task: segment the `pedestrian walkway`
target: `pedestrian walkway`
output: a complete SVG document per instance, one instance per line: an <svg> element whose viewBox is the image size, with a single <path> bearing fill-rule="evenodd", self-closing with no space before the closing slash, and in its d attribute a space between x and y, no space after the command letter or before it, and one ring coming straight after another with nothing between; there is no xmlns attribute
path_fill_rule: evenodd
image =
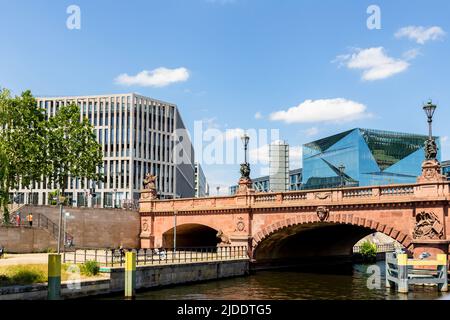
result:
<svg viewBox="0 0 450 320"><path fill-rule="evenodd" d="M48 260L48 255L47 253L37 254L10 254L6 253L4 257L0 259L0 266L20 265L31 264L47 264Z"/></svg>

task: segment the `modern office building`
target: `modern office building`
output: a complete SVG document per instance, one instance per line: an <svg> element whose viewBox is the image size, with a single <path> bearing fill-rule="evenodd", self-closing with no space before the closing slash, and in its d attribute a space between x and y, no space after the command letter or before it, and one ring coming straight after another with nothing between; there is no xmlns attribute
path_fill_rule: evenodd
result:
<svg viewBox="0 0 450 320"><path fill-rule="evenodd" d="M289 190L289 145L282 141L278 141L269 145L269 180L270 190L276 192L284 192Z"/></svg>
<svg viewBox="0 0 450 320"><path fill-rule="evenodd" d="M73 178L68 183L66 197L70 198L74 206L86 206L115 207L120 206L126 201L138 201L143 179L146 173L151 173L157 176L156 185L160 198L194 197L195 193L194 174L194 153L191 141L185 140L183 144L188 150L183 150L183 156L185 160L181 165L178 160L179 152L174 152L175 129L185 130L185 126L176 105L136 94L135 93L110 95L37 98L38 105L45 110L47 117L54 116L59 107L73 103L77 104L80 108L80 118L87 118L94 127L98 142L102 145L104 164L102 170L106 180L95 185L95 195L90 194L89 190L92 186L92 182ZM49 204L49 193L56 189L54 185L49 185L45 182L33 184L32 190L24 189L17 190L19 197L24 203Z"/></svg>
<svg viewBox="0 0 450 320"><path fill-rule="evenodd" d="M197 161L195 164L195 197L199 198L204 197L208 197L209 195L209 184L208 184L204 173L202 167Z"/></svg>
<svg viewBox="0 0 450 320"><path fill-rule="evenodd" d="M301 190L302 174L302 169L296 169L288 172L288 184L287 182L286 190L292 191ZM253 184L253 188L258 192L269 192L273 191L270 186L270 178L271 177L267 176L252 179ZM229 188L229 194L234 195L237 191L239 186L235 185Z"/></svg>
<svg viewBox="0 0 450 320"><path fill-rule="evenodd" d="M421 165L425 158L424 144L428 137L422 135L357 128L303 145L303 166L302 189L311 189L333 188L341 185L350 186L358 186L381 185L401 183L414 183L421 172ZM440 139L436 137L437 145L440 150ZM440 159L440 151L437 158Z"/></svg>
<svg viewBox="0 0 450 320"><path fill-rule="evenodd" d="M441 163L442 167L442 169L444 176L445 174L450 182L450 161L445 161Z"/></svg>

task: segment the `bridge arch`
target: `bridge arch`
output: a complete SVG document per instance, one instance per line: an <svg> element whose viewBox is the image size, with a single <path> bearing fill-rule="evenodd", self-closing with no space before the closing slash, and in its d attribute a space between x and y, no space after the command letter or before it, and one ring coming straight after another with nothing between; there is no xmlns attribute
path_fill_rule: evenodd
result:
<svg viewBox="0 0 450 320"><path fill-rule="evenodd" d="M410 236L392 227L375 220L357 217L348 214L340 215L339 214L322 221L317 215L301 215L279 221L265 227L254 235L252 245L253 257L258 262L263 262L271 260L281 260L286 259L290 256L292 258L324 257L338 256L342 257L351 255L353 246L360 239L375 232L380 232L390 237L403 245L409 252L412 248L412 240Z"/></svg>
<svg viewBox="0 0 450 320"><path fill-rule="evenodd" d="M177 247L179 248L186 247L184 248L193 247L216 247L220 241L217 237L218 230L209 225L197 223L187 223L178 225L177 224L176 231L176 237ZM166 248L171 248L174 244L174 228L172 227L162 234L162 246Z"/></svg>

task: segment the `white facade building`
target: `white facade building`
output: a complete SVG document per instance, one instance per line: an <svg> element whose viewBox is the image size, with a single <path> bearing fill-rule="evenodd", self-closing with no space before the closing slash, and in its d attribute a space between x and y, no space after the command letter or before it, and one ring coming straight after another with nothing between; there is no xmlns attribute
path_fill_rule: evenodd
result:
<svg viewBox="0 0 450 320"><path fill-rule="evenodd" d="M209 185L207 182L206 177L200 164L198 163L199 162L195 163L195 197L198 198L205 197L209 196Z"/></svg>
<svg viewBox="0 0 450 320"><path fill-rule="evenodd" d="M138 199L144 176L149 172L157 176L156 187L161 198L194 197L195 190L194 179L194 152L190 141L184 141L184 145L188 144L188 151L183 156L189 160L182 164L177 164L174 148L175 133L176 129L186 130L176 105L142 96L134 93L113 95L37 98L38 105L45 110L47 117L53 117L60 106L75 103L80 107L80 119L86 116L94 127L98 142L103 146L103 172L105 181L95 185L95 195L91 194L90 190L93 186L92 182L78 179L70 179L65 195L70 198L74 206L118 207ZM57 188L54 186L41 182L33 185L31 190L22 189L16 191L20 203L49 204L49 193Z"/></svg>

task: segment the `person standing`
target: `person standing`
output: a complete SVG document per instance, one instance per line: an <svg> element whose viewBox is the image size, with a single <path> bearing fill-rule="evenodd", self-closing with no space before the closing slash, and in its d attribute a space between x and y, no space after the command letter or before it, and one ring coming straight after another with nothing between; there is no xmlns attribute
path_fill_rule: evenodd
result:
<svg viewBox="0 0 450 320"><path fill-rule="evenodd" d="M17 213L15 219L16 217L16 223L19 228L21 224L21 221L20 212Z"/></svg>
<svg viewBox="0 0 450 320"><path fill-rule="evenodd" d="M27 215L27 220L29 224L30 227L32 227L33 221L33 217L32 213L29 213L28 217Z"/></svg>

